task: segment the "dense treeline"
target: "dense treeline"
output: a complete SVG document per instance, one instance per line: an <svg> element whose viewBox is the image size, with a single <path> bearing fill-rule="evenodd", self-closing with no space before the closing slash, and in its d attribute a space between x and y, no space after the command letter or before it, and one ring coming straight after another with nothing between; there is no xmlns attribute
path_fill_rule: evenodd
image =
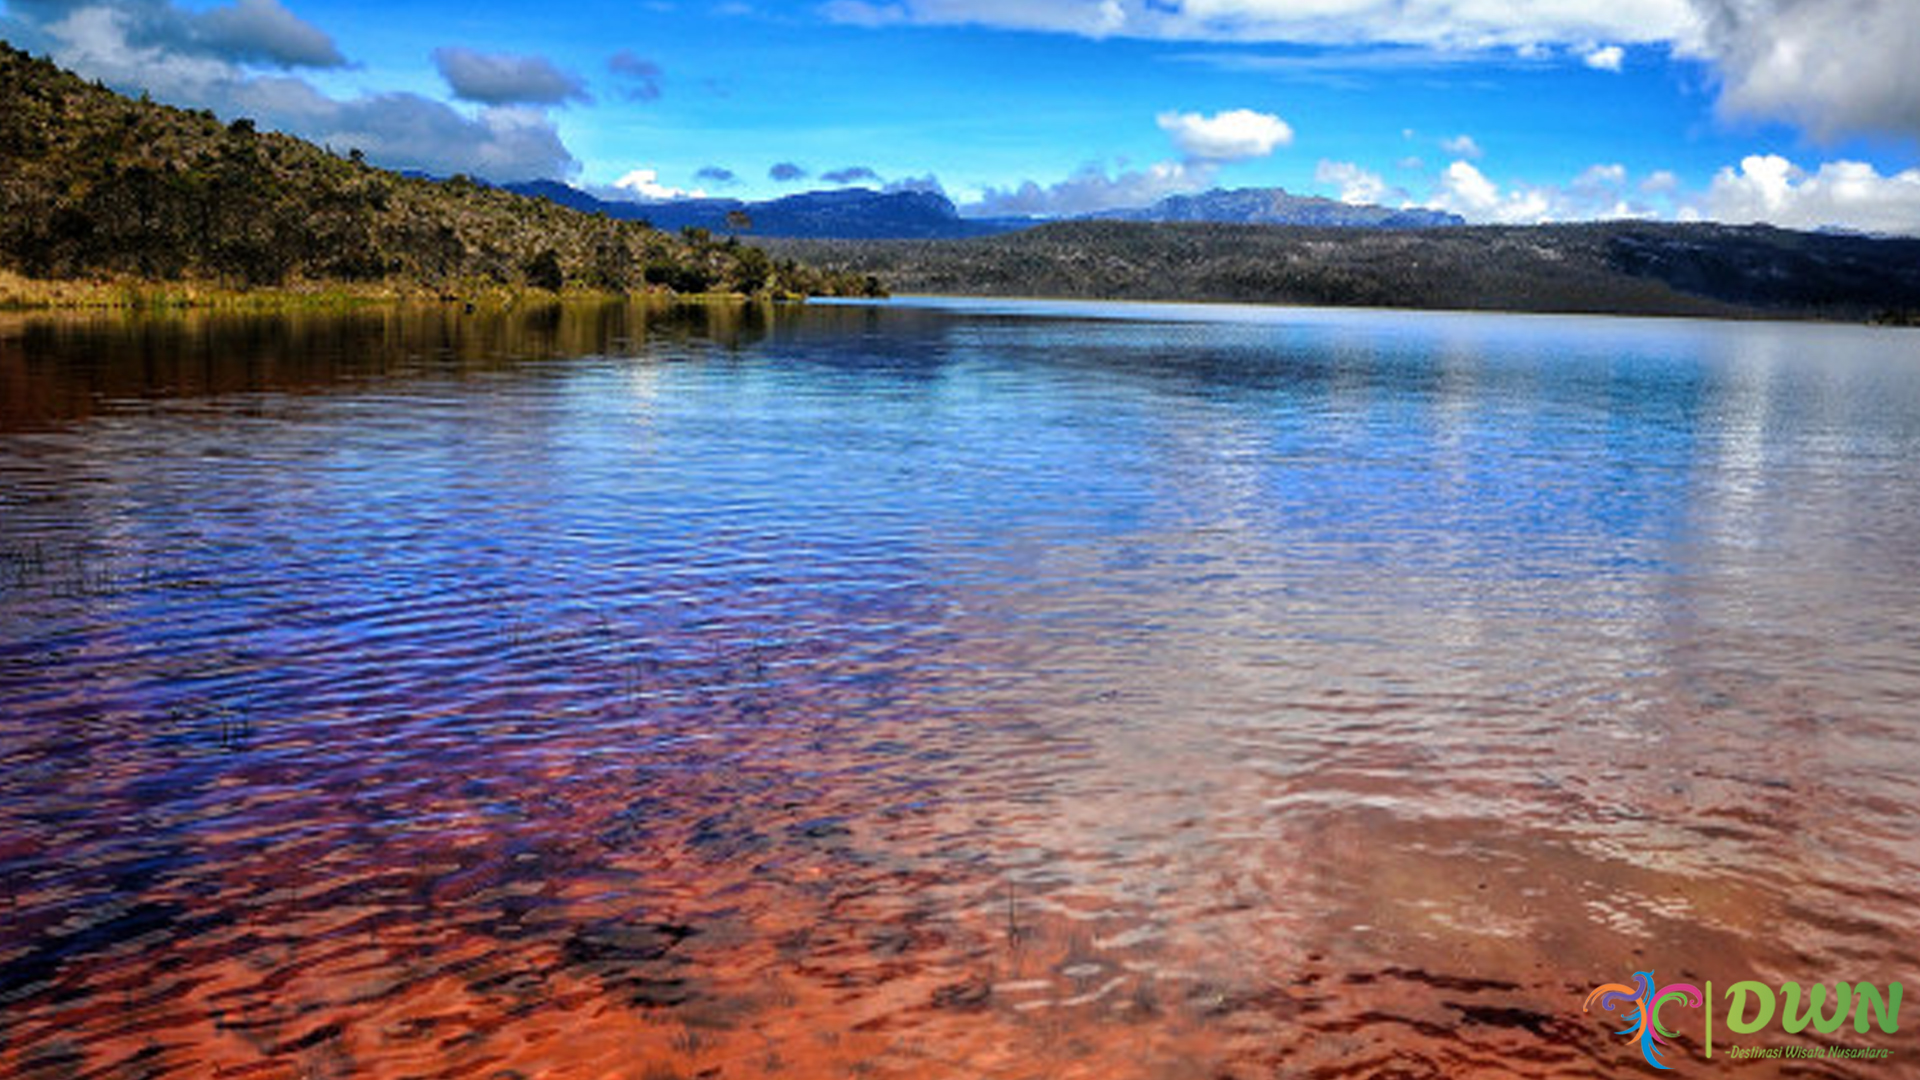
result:
<svg viewBox="0 0 1920 1080"><path fill-rule="evenodd" d="M405 177L368 166L349 147L345 158L289 136L259 132L244 118L224 125L211 114L131 100L0 43L0 265L39 280L107 276L155 280L195 279L248 287L308 282L391 283L413 288L452 289L475 285L620 291L733 292L758 295L867 293L865 276L825 274L695 229L677 236L498 190L460 177L441 182Z"/></svg>
<svg viewBox="0 0 1920 1080"><path fill-rule="evenodd" d="M846 273L876 275L889 290L906 292L1460 309L1721 316L1803 316L1897 321L1920 309L1920 240L1793 232L1761 227L1635 222L1385 231L1274 226L1076 221L990 238L944 241L768 241L772 250Z"/></svg>

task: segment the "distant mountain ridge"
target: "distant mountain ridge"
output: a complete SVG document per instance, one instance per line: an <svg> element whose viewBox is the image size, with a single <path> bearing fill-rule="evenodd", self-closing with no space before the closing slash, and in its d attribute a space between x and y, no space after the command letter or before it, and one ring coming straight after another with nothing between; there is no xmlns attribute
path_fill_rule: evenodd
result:
<svg viewBox="0 0 1920 1080"><path fill-rule="evenodd" d="M913 190L880 191L864 188L823 190L758 201L724 198L694 198L644 202L606 200L560 182L546 180L504 185L508 191L545 198L568 207L621 220L646 221L658 229L676 231L691 227L721 233L797 238L883 239L950 239L989 235L1038 224L1026 219L965 219L943 194ZM736 225L730 215L746 214L745 225Z"/></svg>
<svg viewBox="0 0 1920 1080"><path fill-rule="evenodd" d="M931 191L854 188L814 191L759 202L728 198L695 198L642 202L603 199L562 182L546 180L504 185L511 192L545 198L571 208L623 220L642 220L669 232L695 226L713 232L800 239L961 239L1013 232L1045 224L1049 219L1019 217L965 218L945 195ZM1147 222L1284 225L1372 229L1414 229L1465 225L1461 216L1438 211L1349 204L1321 197L1293 195L1281 188L1245 188L1166 197L1146 207L1116 209L1075 216L1076 220L1115 220ZM746 214L746 226L735 225L734 214Z"/></svg>
<svg viewBox="0 0 1920 1080"><path fill-rule="evenodd" d="M1198 194L1168 196L1145 208L1108 210L1082 216L1089 219L1171 223L1258 224L1339 228L1416 229L1466 225L1465 219L1456 214L1426 209L1396 209L1370 204L1352 204L1321 197L1295 195L1277 188L1218 189Z"/></svg>

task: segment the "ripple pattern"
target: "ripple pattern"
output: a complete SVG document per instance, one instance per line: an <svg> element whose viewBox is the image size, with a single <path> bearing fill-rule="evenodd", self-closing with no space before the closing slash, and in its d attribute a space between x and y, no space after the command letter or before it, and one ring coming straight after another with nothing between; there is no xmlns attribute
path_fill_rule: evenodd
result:
<svg viewBox="0 0 1920 1080"><path fill-rule="evenodd" d="M293 318L0 321L0 1075L48 1077L1571 1077L1644 1075L1636 1047L1579 1007L1589 988L1656 965L1661 982L1900 980L1920 969L1920 334L1851 328L1108 305L904 303L783 309L571 308L470 316L440 310ZM1665 1051L1686 1070L1817 1077L1920 1075L1900 1035L1834 1038L1895 1051L1889 1062L1705 1060L1690 1028Z"/></svg>

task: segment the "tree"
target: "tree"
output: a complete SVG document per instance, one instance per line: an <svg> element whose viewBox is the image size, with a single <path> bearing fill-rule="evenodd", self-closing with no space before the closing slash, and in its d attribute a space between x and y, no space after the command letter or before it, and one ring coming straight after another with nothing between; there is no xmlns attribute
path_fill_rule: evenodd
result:
<svg viewBox="0 0 1920 1080"><path fill-rule="evenodd" d="M550 248L529 260L524 268L528 285L552 291L559 291L565 285L565 277L556 252Z"/></svg>

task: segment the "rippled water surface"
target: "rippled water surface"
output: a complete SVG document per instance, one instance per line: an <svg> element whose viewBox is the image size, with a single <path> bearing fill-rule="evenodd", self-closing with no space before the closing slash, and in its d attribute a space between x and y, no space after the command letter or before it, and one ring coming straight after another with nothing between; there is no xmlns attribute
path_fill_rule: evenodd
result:
<svg viewBox="0 0 1920 1080"><path fill-rule="evenodd" d="M27 1077L1393 1077L1649 1075L1616 1019L1580 1013L1588 988L1652 969L1662 981L1915 981L1920 944L1920 332L1858 328L1239 309L895 302L892 306L107 320L8 317L0 336L0 1075ZM1731 1041L1892 1047L1889 1062L1747 1062L1703 1057L1697 1017L1670 1007L1679 1071L1765 1076L1920 1075L1911 1031Z"/></svg>

